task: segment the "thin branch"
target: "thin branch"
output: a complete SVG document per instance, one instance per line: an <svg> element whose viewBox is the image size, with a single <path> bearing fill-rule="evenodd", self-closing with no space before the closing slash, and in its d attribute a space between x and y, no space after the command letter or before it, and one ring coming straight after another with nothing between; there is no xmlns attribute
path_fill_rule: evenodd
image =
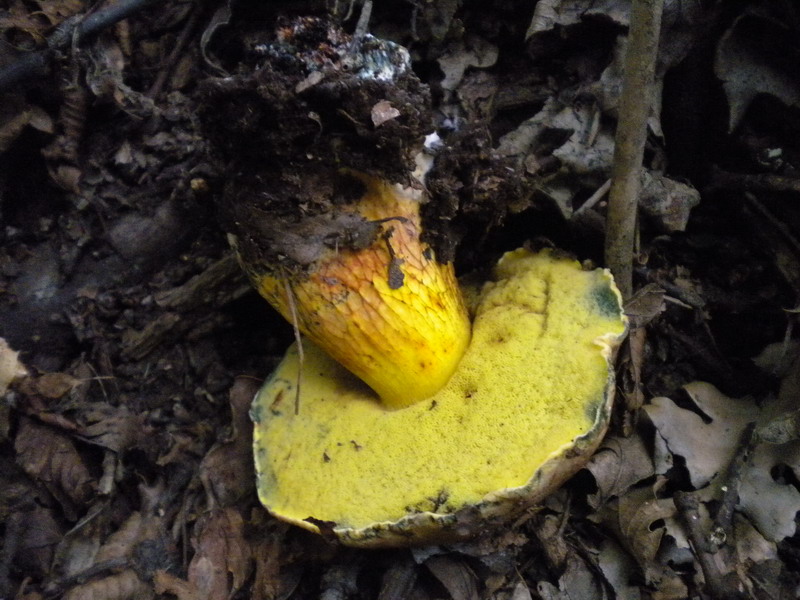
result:
<svg viewBox="0 0 800 600"><path fill-rule="evenodd" d="M604 183L577 209L573 213L573 217L577 216L594 207L609 191L611 187L612 180L610 179Z"/></svg>
<svg viewBox="0 0 800 600"><path fill-rule="evenodd" d="M625 59L625 74L619 108L619 119L615 139L614 162L608 212L605 251L606 262L614 274L619 288L626 299L632 295L632 267L640 177L647 134L647 120L652 106L655 66L658 47L663 0L633 0L628 46Z"/></svg>
<svg viewBox="0 0 800 600"><path fill-rule="evenodd" d="M710 188L752 191L785 192L800 192L800 177L779 175L770 173L753 174L731 173L718 168L714 168L709 186Z"/></svg>
<svg viewBox="0 0 800 600"><path fill-rule="evenodd" d="M202 11L198 5L194 5L191 9L191 14L178 37L170 53L150 89L147 94L150 98L155 99L159 96L169 76L180 57L199 21L200 17Z"/></svg>
<svg viewBox="0 0 800 600"><path fill-rule="evenodd" d="M14 86L29 78L45 75L50 63L59 51L66 49L74 42L79 44L106 28L157 2L157 0L120 0L106 9L87 14L83 18L73 17L62 22L48 38L46 48L23 55L13 63L0 70L0 93L13 91Z"/></svg>

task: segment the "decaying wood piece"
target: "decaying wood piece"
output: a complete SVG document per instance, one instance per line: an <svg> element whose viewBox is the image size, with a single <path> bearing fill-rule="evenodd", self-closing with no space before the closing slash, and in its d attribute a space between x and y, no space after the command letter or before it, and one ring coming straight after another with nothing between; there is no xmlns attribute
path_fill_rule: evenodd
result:
<svg viewBox="0 0 800 600"><path fill-rule="evenodd" d="M123 355L126 359L140 360L161 345L178 339L196 326L201 327L206 323L208 314L242 296L250 290L232 253L215 262L203 272L195 276L183 285L159 294L156 299L157 304L169 310L152 321L140 331L129 331L125 336ZM184 314L192 311L202 312L193 318Z"/></svg>

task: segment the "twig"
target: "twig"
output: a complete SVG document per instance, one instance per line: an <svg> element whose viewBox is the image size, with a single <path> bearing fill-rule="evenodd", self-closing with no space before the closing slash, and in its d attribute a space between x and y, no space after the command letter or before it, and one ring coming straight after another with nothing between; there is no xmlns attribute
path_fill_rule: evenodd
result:
<svg viewBox="0 0 800 600"><path fill-rule="evenodd" d="M359 45L366 34L367 34L373 6L372 0L364 0L361 12L353 36L353 50Z"/></svg>
<svg viewBox="0 0 800 600"><path fill-rule="evenodd" d="M695 494L681 491L675 493L674 500L697 558L702 569L709 595L716 600L744 600L745 596L737 588L735 570L732 577L726 577L720 570L715 556L716 548L712 547L706 533L700 525L699 502Z"/></svg>
<svg viewBox="0 0 800 600"><path fill-rule="evenodd" d="M745 197L749 205L757 212L772 226L779 232L793 249L796 254L800 256L800 241L794 234L791 227L787 226L784 222L779 219L762 203L751 193L745 191Z"/></svg>
<svg viewBox="0 0 800 600"><path fill-rule="evenodd" d="M772 261L779 271L788 285L793 289L796 298L800 298L800 269L798 269L798 247L793 235L786 236L785 230L776 232L772 227L761 226L764 220L770 225L775 226L779 223L764 207L757 202L753 203L753 198L748 198L748 202L741 206L741 216L743 220L751 225L750 229L751 233L757 240L760 246L772 255ZM752 194L745 192L746 196L752 196Z"/></svg>
<svg viewBox="0 0 800 600"><path fill-rule="evenodd" d="M696 292L682 288L675 284L665 280L659 276L657 272L645 267L637 267L635 270L636 274L645 279L649 282L654 283L661 287L670 295L692 308L701 309L705 307L705 300Z"/></svg>
<svg viewBox="0 0 800 600"><path fill-rule="evenodd" d="M70 18L60 24L47 40L47 48L25 54L13 63L0 70L0 93L12 91L14 86L29 78L46 74L48 66L58 52L65 49L73 43L79 44L104 29L136 13L151 4L155 4L158 0L119 0L110 7L87 15L82 18Z"/></svg>
<svg viewBox="0 0 800 600"><path fill-rule="evenodd" d="M605 250L606 262L614 274L619 288L626 299L632 295L632 266L640 177L647 134L647 120L652 106L655 66L658 47L663 0L633 0L628 46L625 59L625 74L619 108L619 119L615 139L614 161L608 211Z"/></svg>
<svg viewBox="0 0 800 600"><path fill-rule="evenodd" d="M125 359L140 360L158 347L173 342L186 334L197 321L216 313L215 309L225 305L237 299L250 290L232 253L210 265L207 269L179 287L160 293L156 298L156 303L166 310L140 330L123 333L124 342L122 354ZM192 311L197 311L190 317L184 314Z"/></svg>
<svg viewBox="0 0 800 600"><path fill-rule="evenodd" d="M709 188L717 188L750 191L793 192L800 192L800 177L795 177L772 174L745 174L728 172L715 167L713 170Z"/></svg>
<svg viewBox="0 0 800 600"><path fill-rule="evenodd" d="M151 98L155 100L160 94L165 83L174 66L177 62L198 22L202 11L198 5L193 5L191 13L186 23L178 37L166 61L147 94Z"/></svg>
<svg viewBox="0 0 800 600"><path fill-rule="evenodd" d="M747 463L748 456L754 445L755 422L747 425L741 435L738 450L728 469L722 502L715 517L714 530L718 538L724 540L729 539L732 530L734 510L739 499L739 489L744 467Z"/></svg>
<svg viewBox="0 0 800 600"><path fill-rule="evenodd" d="M572 217L575 217L592 208L608 193L611 187L612 180L610 178L604 183L577 209L573 213Z"/></svg>

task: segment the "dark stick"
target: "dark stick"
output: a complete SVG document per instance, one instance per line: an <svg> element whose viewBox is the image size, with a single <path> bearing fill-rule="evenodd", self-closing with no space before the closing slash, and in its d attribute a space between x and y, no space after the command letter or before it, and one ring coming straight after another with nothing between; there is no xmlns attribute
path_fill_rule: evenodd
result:
<svg viewBox="0 0 800 600"><path fill-rule="evenodd" d="M750 423L745 428L741 436L738 450L728 469L726 487L721 504L715 517L714 528L723 534L723 539L729 539L733 528L733 516L739 497L739 490L744 468L746 466L748 457L754 446L755 423Z"/></svg>
<svg viewBox="0 0 800 600"><path fill-rule="evenodd" d="M201 12L199 6L195 5L183 29L177 39L171 52L153 84L148 92L148 96L153 99L157 98L166 82L168 77L181 55L187 43L192 32L195 28L199 20Z"/></svg>
<svg viewBox="0 0 800 600"><path fill-rule="evenodd" d="M158 0L120 0L109 8L86 15L83 19L70 18L60 24L47 40L47 48L26 54L13 63L0 70L0 93L13 91L13 87L25 80L33 77L46 75L48 66L57 52L66 48L73 42L81 43L106 28L126 18L148 6Z"/></svg>
<svg viewBox="0 0 800 600"><path fill-rule="evenodd" d="M739 591L734 575L727 577L722 573L714 556L717 550L709 541L708 532L704 531L700 524L699 506L700 502L693 493L677 491L674 496L674 501L682 521L685 527L695 555L701 567L705 580L707 593L716 600L745 600L746 596Z"/></svg>

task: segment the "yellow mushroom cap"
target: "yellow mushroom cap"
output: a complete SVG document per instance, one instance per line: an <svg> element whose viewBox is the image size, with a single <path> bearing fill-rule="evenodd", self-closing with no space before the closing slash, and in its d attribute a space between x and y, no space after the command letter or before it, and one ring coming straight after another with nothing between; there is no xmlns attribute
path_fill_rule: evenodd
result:
<svg viewBox="0 0 800 600"><path fill-rule="evenodd" d="M387 410L369 389L318 348L306 341L300 412L295 414L293 402L299 367L297 349L293 347L253 401L252 415L255 423L254 444L260 501L277 517L313 531L331 531L345 544L360 546L404 545L466 537L493 519L502 519L550 493L586 461L607 428L613 394L611 355L627 329L619 295L607 270L583 271L578 262L545 252L537 254L521 249L504 255L495 269L496 280L483 285L475 311L472 340L454 374L443 388L423 401L398 410Z"/></svg>
<svg viewBox="0 0 800 600"><path fill-rule="evenodd" d="M365 193L358 203L341 209L378 226L379 233L365 248L330 248L301 276L282 276L278 273L251 275L258 290L288 320L297 324L299 330L372 388L387 407L400 408L428 397L438 391L454 372L469 342L470 323L451 264L438 263L431 248L420 239L421 227L419 207L423 191L352 172L366 187Z"/></svg>

